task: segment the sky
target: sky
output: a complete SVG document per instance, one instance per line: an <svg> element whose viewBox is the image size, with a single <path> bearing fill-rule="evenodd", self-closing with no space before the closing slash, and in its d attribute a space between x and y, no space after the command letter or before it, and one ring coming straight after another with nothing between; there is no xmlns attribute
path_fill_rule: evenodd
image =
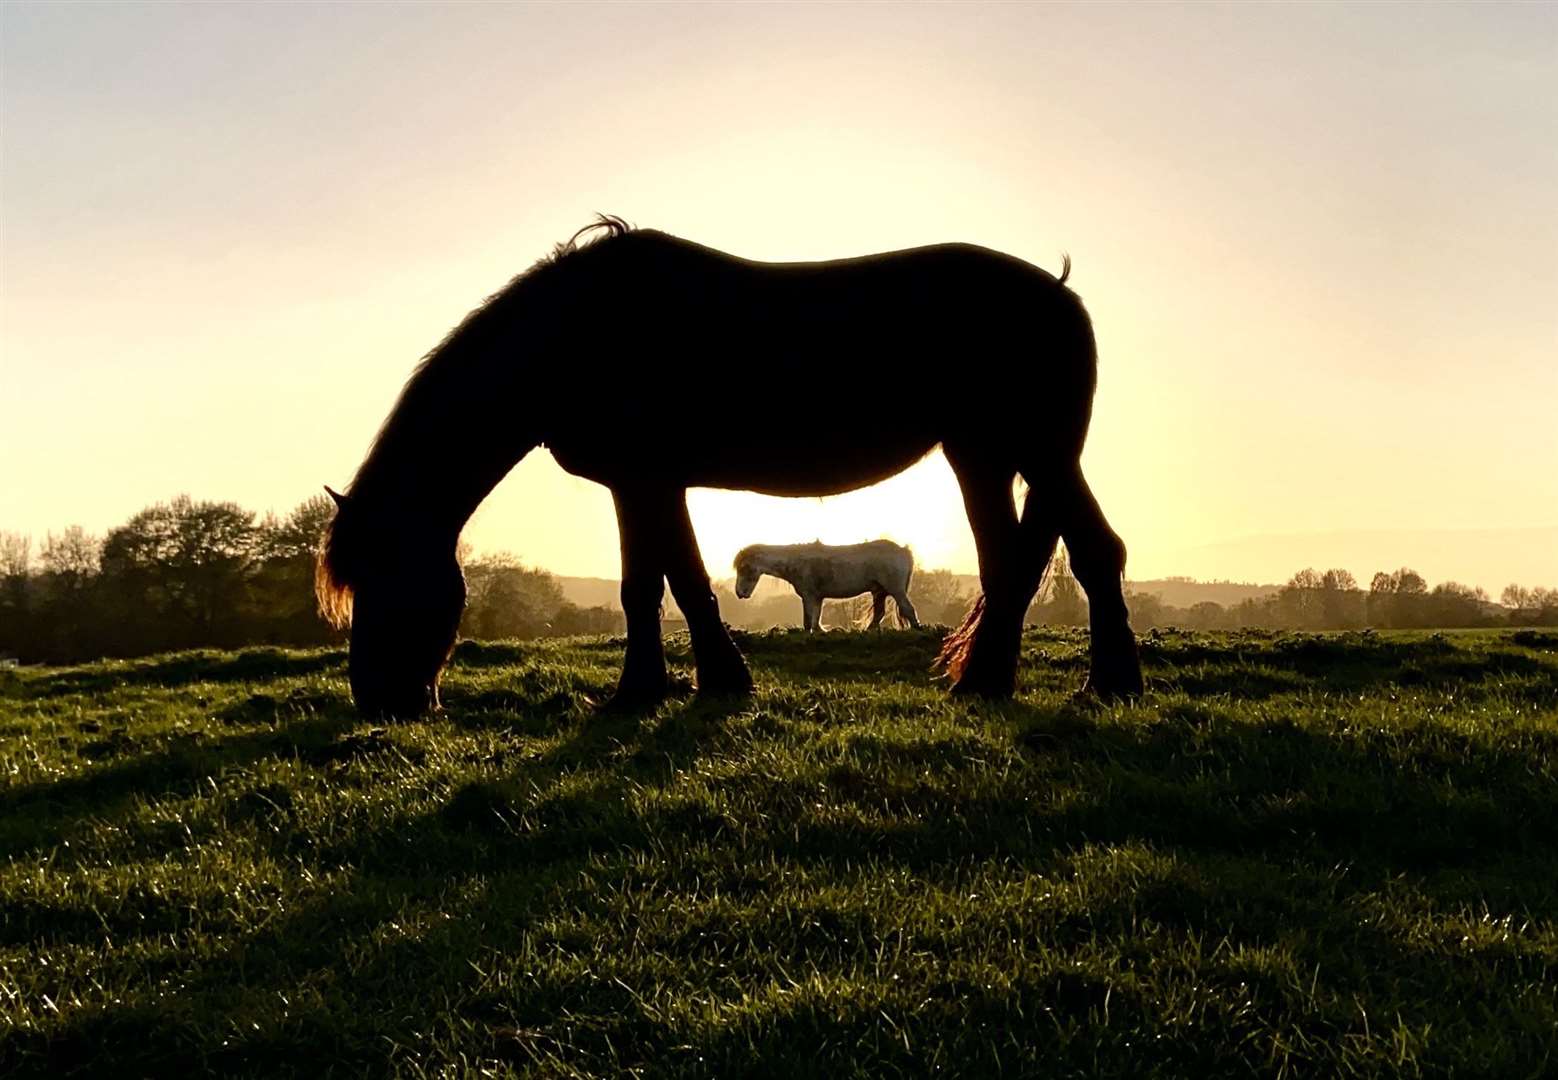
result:
<svg viewBox="0 0 1558 1080"><path fill-rule="evenodd" d="M3 4L0 26L0 529L41 535L74 523L101 534L147 504L182 493L280 512L351 475L410 369L471 307L601 210L754 259L822 259L951 240L985 244L1055 270L1064 251L1099 336L1101 376L1084 468L1130 555L1128 576L1281 581L1305 565L1342 565L1360 578L1401 565L1483 587L1558 585L1558 5L1025 5ZM744 543L891 537L913 546L922 565L973 571L975 556L951 472L936 456L880 487L822 501L694 491L693 520L716 578ZM536 453L521 463L470 522L467 540L564 574L615 576L618 550L609 494ZM957 408L957 386L926 385L926 408ZM831 403L853 419L871 413L864 401ZM515 400L514 411L567 405Z"/></svg>

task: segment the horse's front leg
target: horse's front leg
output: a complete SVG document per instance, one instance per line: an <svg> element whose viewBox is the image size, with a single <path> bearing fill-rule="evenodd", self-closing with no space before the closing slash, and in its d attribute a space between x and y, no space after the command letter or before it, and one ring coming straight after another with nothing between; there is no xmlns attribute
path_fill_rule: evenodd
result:
<svg viewBox="0 0 1558 1080"><path fill-rule="evenodd" d="M686 505L685 490L676 490L659 499L657 516L664 530L666 569L672 592L687 621L696 665L698 690L702 694L750 694L754 685L745 662L723 623L709 577L701 556Z"/></svg>
<svg viewBox="0 0 1558 1080"><path fill-rule="evenodd" d="M627 623L627 643L624 664L617 689L607 706L611 708L637 708L655 705L665 697L668 687L660 624L665 572L663 529L654 505L634 493L612 489L618 519L622 567L621 600Z"/></svg>

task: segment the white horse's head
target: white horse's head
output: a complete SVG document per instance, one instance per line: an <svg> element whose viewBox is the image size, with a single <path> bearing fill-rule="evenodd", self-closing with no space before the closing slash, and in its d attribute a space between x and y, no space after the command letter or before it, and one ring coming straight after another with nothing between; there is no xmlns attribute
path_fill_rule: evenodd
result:
<svg viewBox="0 0 1558 1080"><path fill-rule="evenodd" d="M735 588L736 595L741 599L750 599L761 576L768 571L768 562L761 547L754 545L743 549L735 556L734 567L737 572Z"/></svg>

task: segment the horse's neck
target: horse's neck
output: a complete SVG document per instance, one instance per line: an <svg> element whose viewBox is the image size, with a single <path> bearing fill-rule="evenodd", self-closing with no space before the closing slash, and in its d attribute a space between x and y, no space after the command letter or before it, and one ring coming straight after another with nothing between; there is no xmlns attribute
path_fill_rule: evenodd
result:
<svg viewBox="0 0 1558 1080"><path fill-rule="evenodd" d="M444 443L442 453L422 454L399 470L386 469L375 477L373 489L364 494L371 503L392 508L409 519L407 524L438 544L453 547L469 518L506 474L537 444L533 442L508 446L477 439L477 445Z"/></svg>
<svg viewBox="0 0 1558 1080"><path fill-rule="evenodd" d="M425 531L432 540L454 544L466 521L502 478L540 442L539 418L526 408L528 395L517 392L527 368L514 360L520 325L540 340L548 340L555 317L546 303L524 301L524 294L508 296L467 319L408 382L361 474L373 490L369 500L407 518L410 527Z"/></svg>
<svg viewBox="0 0 1558 1080"><path fill-rule="evenodd" d="M767 567L764 572L770 575L793 585L802 577L797 561L782 555L771 556Z"/></svg>

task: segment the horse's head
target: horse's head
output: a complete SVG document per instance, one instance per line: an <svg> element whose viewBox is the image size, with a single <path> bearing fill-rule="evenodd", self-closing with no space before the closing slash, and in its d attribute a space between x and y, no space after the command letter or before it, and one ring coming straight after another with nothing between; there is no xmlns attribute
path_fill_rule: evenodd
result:
<svg viewBox="0 0 1558 1080"><path fill-rule="evenodd" d="M466 598L465 582L452 547L417 539L414 534L388 527L348 497L331 492L339 510L324 535L316 567L316 590L321 612L337 628L350 627L349 671L353 700L364 715L414 717L439 707L438 680L452 651Z"/></svg>
<svg viewBox="0 0 1558 1080"><path fill-rule="evenodd" d="M737 574L735 592L739 599L747 599L751 597L759 580L765 571L761 555L755 547L749 547L741 550L736 557L734 564Z"/></svg>

